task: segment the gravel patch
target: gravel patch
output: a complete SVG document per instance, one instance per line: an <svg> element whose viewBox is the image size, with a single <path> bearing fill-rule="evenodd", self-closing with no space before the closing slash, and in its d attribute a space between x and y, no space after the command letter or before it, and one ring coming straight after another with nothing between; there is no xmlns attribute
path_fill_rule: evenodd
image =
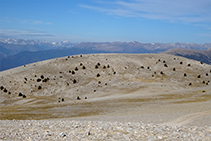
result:
<svg viewBox="0 0 211 141"><path fill-rule="evenodd" d="M211 127L203 126L205 127L193 126L177 126L163 125L149 124L145 124L141 122L119 122L97 121L88 121L66 120L0 120L0 140L41 140L39 141L46 140L70 140L75 141L79 140L83 141L92 140L120 140L124 141L129 140L152 140L150 141L157 140L211 140Z"/></svg>

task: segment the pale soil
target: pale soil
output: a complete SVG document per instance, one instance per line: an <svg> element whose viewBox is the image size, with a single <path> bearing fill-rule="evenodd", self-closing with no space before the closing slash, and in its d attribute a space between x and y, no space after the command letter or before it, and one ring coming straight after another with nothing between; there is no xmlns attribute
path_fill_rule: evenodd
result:
<svg viewBox="0 0 211 141"><path fill-rule="evenodd" d="M69 121L81 121L138 122L158 124L160 126L166 125L173 126L211 126L211 88L210 84L211 76L211 65L203 64L199 62L179 57L168 55L147 54L137 55L116 54L104 55L88 55L60 58L32 64L6 71L0 73L0 86L4 86L8 91L0 90L0 120L10 119L23 120L40 120L47 119L50 121L57 121L61 119ZM46 82L39 82L35 81L42 75L50 79ZM74 74L68 73L73 71L77 66L78 70ZM23 93L27 97L18 96L19 92ZM100 65L96 70L95 66L99 61ZM43 86L39 91L38 86ZM169 67L164 67L165 63ZM188 76L183 76L185 72ZM77 82L73 83L74 78ZM5 124L4 129L8 127ZM99 72L100 76L96 77ZM85 69L81 68L85 65ZM176 67L176 71L172 70ZM160 74L161 70L164 74ZM200 78L196 77L200 74ZM80 96L80 100L76 99Z"/></svg>

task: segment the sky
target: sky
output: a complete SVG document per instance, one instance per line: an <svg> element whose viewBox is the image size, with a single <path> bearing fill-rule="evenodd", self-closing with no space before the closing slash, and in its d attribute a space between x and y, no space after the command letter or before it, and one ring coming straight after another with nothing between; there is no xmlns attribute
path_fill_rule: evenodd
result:
<svg viewBox="0 0 211 141"><path fill-rule="evenodd" d="M58 42L66 40L73 42L108 42L123 41L125 42L136 41L144 43L172 43L177 42L186 43L191 42L204 44L205 43L211 43L211 0L0 0L0 38L31 39L45 40L51 42L55 41Z"/></svg>

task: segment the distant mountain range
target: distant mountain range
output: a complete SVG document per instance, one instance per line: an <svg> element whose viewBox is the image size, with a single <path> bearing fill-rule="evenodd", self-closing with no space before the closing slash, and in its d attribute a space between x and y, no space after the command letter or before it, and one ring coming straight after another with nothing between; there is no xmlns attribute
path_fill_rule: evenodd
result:
<svg viewBox="0 0 211 141"><path fill-rule="evenodd" d="M130 42L92 42L72 43L68 41L56 42L51 42L35 40L31 40L19 39L18 40L9 38L10 39L0 39L0 71L8 69L35 62L49 59L71 55L81 54L102 53L157 53L166 51L172 49L176 48L183 49L191 49L200 50L202 52L211 48L211 43L202 44L190 43L141 43L136 41ZM203 62L207 63L206 60L210 58L202 57L198 56L198 60L201 58ZM194 59L196 57L192 54L190 59ZM174 55L180 55L175 53Z"/></svg>

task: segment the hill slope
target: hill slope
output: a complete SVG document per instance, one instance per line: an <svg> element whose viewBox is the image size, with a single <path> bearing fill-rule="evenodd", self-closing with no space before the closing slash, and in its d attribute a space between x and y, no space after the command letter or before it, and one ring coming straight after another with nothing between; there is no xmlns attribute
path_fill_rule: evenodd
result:
<svg viewBox="0 0 211 141"><path fill-rule="evenodd" d="M204 51L202 50L185 49L170 49L170 50L163 52L162 53L174 55L185 57L189 59L191 59L203 62L209 64L211 64L211 49L205 50Z"/></svg>
<svg viewBox="0 0 211 141"><path fill-rule="evenodd" d="M188 114L210 110L211 91L210 89L211 69L210 65L205 64L185 58L162 54L94 54L92 55L81 55L64 57L31 64L6 71L0 72L0 97L0 105L1 119L35 119L58 118L72 118L77 117L86 118L102 118L106 119L110 117L117 120L124 119L138 120L141 118L147 122L153 122L158 123L167 122L181 116ZM183 110L177 107L184 106Z"/></svg>

